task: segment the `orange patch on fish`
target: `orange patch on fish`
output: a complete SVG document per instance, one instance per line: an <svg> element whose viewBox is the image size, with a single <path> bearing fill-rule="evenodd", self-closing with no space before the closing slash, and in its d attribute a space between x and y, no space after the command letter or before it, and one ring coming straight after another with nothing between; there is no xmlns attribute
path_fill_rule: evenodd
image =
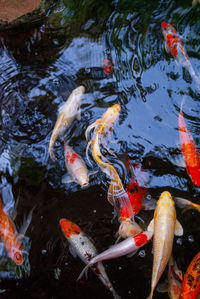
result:
<svg viewBox="0 0 200 299"><path fill-rule="evenodd" d="M63 232L67 238L69 238L73 235L77 235L81 232L83 231L80 228L80 227L68 220L63 218L64 219L61 219L59 223L60 223L61 229L62 227Z"/></svg>

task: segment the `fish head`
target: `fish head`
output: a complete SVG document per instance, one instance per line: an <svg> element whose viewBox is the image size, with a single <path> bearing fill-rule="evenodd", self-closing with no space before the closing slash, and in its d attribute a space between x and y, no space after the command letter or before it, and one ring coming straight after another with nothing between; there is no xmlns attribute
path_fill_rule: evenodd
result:
<svg viewBox="0 0 200 299"><path fill-rule="evenodd" d="M176 217L175 203L174 202L170 193L171 192L165 191L160 195L160 196L159 200L158 200L154 216L154 218L158 216L157 214L162 214L166 211L167 211L171 210L175 217Z"/></svg>
<svg viewBox="0 0 200 299"><path fill-rule="evenodd" d="M73 90L73 92L75 96L82 96L85 91L85 87L84 86L81 86L77 87L77 88Z"/></svg>
<svg viewBox="0 0 200 299"><path fill-rule="evenodd" d="M118 233L118 235L125 239L126 238L132 236L134 236L142 231L141 227L134 221L128 220L130 221L122 221L119 228Z"/></svg>
<svg viewBox="0 0 200 299"><path fill-rule="evenodd" d="M79 171L78 175L75 175L74 180L82 187L86 187L89 183L89 179L87 173L85 171L81 171L81 169L79 169Z"/></svg>
<svg viewBox="0 0 200 299"><path fill-rule="evenodd" d="M162 22L161 26L162 32L163 34L165 39L167 39L171 37L172 36L174 38L178 36L178 35L174 27L170 24L166 22Z"/></svg>
<svg viewBox="0 0 200 299"><path fill-rule="evenodd" d="M102 117L105 122L105 124L106 124L110 127L112 127L116 121L118 117L121 110L121 106L118 104L113 105L112 107L108 108L106 112L104 113L103 117Z"/></svg>
<svg viewBox="0 0 200 299"><path fill-rule="evenodd" d="M72 235L76 235L80 234L81 230L82 231L79 226L67 219L62 218L61 220L60 218L59 224L60 222L60 226L66 238L69 239Z"/></svg>

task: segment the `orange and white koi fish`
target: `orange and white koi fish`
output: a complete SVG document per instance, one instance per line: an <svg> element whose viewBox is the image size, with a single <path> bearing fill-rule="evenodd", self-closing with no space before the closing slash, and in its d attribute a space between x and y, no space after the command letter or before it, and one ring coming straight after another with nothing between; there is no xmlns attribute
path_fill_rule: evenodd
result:
<svg viewBox="0 0 200 299"><path fill-rule="evenodd" d="M180 295L180 299L196 299L198 296L200 292L200 252L198 252L189 265L184 276L184 277L181 288Z"/></svg>
<svg viewBox="0 0 200 299"><path fill-rule="evenodd" d="M79 121L81 117L80 112L80 107L83 96L85 89L83 86L80 86L73 90L73 91L65 103L59 110L59 114L50 139L49 146L49 154L52 159L55 159L52 148L56 140L60 134L64 134L64 133L71 124L75 117L76 117Z"/></svg>
<svg viewBox="0 0 200 299"><path fill-rule="evenodd" d="M154 219L150 223L147 230L154 233L153 244L153 250L154 254L153 263L152 277L151 286L151 292L148 298L152 298L154 290L168 262L171 255L174 236L174 234L179 235L179 236L183 234L183 230L181 225L176 219L176 214L175 205L170 193L166 191L161 194L161 195L157 203L156 208L154 214Z"/></svg>
<svg viewBox="0 0 200 299"><path fill-rule="evenodd" d="M198 76L196 75L194 70L190 62L185 49L184 48L183 44L180 37L173 26L171 24L164 22L162 22L161 27L165 42L165 49L167 52L172 54L172 55L178 63L182 66L187 69L187 70L195 81L196 81L199 89L200 86L200 80Z"/></svg>
<svg viewBox="0 0 200 299"><path fill-rule="evenodd" d="M179 116L178 122L179 128L179 132L181 148L185 163L187 172L192 181L195 186L200 186L200 156L195 143L190 133L184 120L182 111L180 111Z"/></svg>
<svg viewBox="0 0 200 299"><path fill-rule="evenodd" d="M95 128L93 136L91 140L88 144L91 148L93 158L97 164L98 164L102 171L110 177L110 184L107 197L109 202L114 206L116 210L120 208L123 203L123 208L128 211L129 214L133 216L132 208L127 194L124 189L123 185L119 176L114 166L110 164L108 160L102 155L100 148L103 142L103 138L107 133L112 132L114 123L115 123L119 115L121 108L119 104L116 104L111 107L107 109L107 110L100 119L98 119L86 129L86 140L88 135L91 129Z"/></svg>
<svg viewBox="0 0 200 299"><path fill-rule="evenodd" d="M81 260L86 264L88 264L92 258L93 259L97 254L97 251L90 239L81 229L79 226L67 219L61 219L60 222L60 226L63 232L69 243L73 248ZM108 277L104 267L102 263L100 261L97 265L92 268L93 271L112 294L115 299L120 299L119 295L117 294L112 285Z"/></svg>
<svg viewBox="0 0 200 299"><path fill-rule="evenodd" d="M8 215L4 210L4 207L2 202L0 198L0 237L4 244L9 257L13 260L16 264L21 265L23 261L22 246L21 242L19 238L14 224L11 219Z"/></svg>
<svg viewBox="0 0 200 299"><path fill-rule="evenodd" d="M91 259L88 264L83 270L80 275L79 278L83 277L82 276L88 269L90 267L96 263L106 260L111 259L117 258L128 254L137 252L137 250L143 246L147 243L148 243L152 236L152 232L148 231L142 233L140 233L132 237L130 237L123 241L110 247L110 248L99 254Z"/></svg>
<svg viewBox="0 0 200 299"><path fill-rule="evenodd" d="M87 186L89 182L89 176L87 167L85 163L81 157L68 145L65 142L64 146L65 160L65 164L71 178L71 180L67 178L67 181L65 175L64 178L62 180L63 183L75 182L79 184L83 187Z"/></svg>

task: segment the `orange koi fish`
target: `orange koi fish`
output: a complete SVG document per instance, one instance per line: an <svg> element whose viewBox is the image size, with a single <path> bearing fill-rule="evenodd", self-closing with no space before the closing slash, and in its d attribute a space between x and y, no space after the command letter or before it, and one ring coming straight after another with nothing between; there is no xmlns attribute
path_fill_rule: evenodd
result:
<svg viewBox="0 0 200 299"><path fill-rule="evenodd" d="M187 269L182 283L180 294L180 299L193 299L197 298L200 292L200 252L198 252L196 256L193 259Z"/></svg>
<svg viewBox="0 0 200 299"><path fill-rule="evenodd" d="M157 203L156 208L154 214L154 219L150 223L147 230L154 233L153 244L153 249L154 253L152 275L151 288L151 292L148 298L149 299L153 297L154 290L168 262L171 255L174 236L174 234L179 235L183 235L183 230L181 225L176 219L176 214L175 205L170 193L166 191L161 194L161 195Z"/></svg>
<svg viewBox="0 0 200 299"><path fill-rule="evenodd" d="M179 116L178 122L179 128L179 132L181 148L185 163L187 172L192 181L195 186L200 186L200 157L195 143L190 133L184 120L182 111L180 111Z"/></svg>
<svg viewBox="0 0 200 299"><path fill-rule="evenodd" d="M22 246L22 245L19 238L14 224L11 219L8 215L4 210L4 207L2 202L0 198L0 237L4 244L9 257L18 265L21 265L23 261Z"/></svg>
<svg viewBox="0 0 200 299"><path fill-rule="evenodd" d="M79 226L67 219L61 219L59 223L62 230L69 243L76 252L79 257L85 264L89 264L91 259L92 259L97 255L97 251L90 239L81 229ZM97 265L92 268L93 271L112 294L115 299L120 299L120 298L114 289L108 277L104 267L102 263L100 261Z"/></svg>
<svg viewBox="0 0 200 299"><path fill-rule="evenodd" d="M181 40L181 39L175 29L171 24L164 22L162 22L161 27L165 42L165 49L167 52L172 54L172 55L178 63L184 67L185 67L192 77L196 82L198 86L198 89L200 86L200 80L198 76L196 75L194 70L190 62L185 49Z"/></svg>

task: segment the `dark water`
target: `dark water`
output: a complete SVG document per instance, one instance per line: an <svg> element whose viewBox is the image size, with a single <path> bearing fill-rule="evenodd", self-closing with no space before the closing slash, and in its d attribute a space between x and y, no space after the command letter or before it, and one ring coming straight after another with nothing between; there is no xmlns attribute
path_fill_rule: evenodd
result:
<svg viewBox="0 0 200 299"><path fill-rule="evenodd" d="M25 260L22 266L16 266L9 258L1 245L0 268L0 298L112 298L110 294L91 271L88 280L75 281L83 267L83 263L69 252L68 245L59 227L59 218L68 218L77 223L94 241L99 252L106 249L115 242L115 234L119 225L116 219L112 223L113 209L106 199L108 183L100 171L92 178L88 188L82 189L75 183L63 185L61 180L66 171L64 161L62 139L58 140L55 146L57 161L53 162L48 155L48 144L57 116L58 109L77 86L84 85L86 90L81 110L81 122L75 120L64 137L79 155L85 158L86 141L84 135L87 126L103 114L107 108L116 103L120 104L122 108L118 122L115 126L110 146L120 159L123 151L130 156L135 163L141 162L149 177L149 194L157 199L162 191L167 190L174 196L181 196L198 203L200 188L194 187L184 168L180 166L180 150L178 126L178 116L183 95L187 95L183 110L186 122L198 147L200 130L199 103L200 93L188 72L176 64L173 58L164 51L162 31L160 26L162 21L171 23L183 38L190 60L197 74L200 72L200 22L199 18L200 6L192 8L191 1L92 1L58 1L49 11L46 17L28 27L0 34L1 43L0 54L1 63L0 74L1 117L0 122L0 154L1 190L3 201L10 214L18 198L16 224L18 229L26 216L34 206L32 221L23 241ZM152 241L144 247L145 256L141 257L141 251L131 258L123 257L103 263L116 290L122 298L146 298L150 291L150 285L152 265ZM189 210L184 212L177 207L177 216L184 228L184 235L180 238L175 237L174 242L173 253L180 268L185 271L190 261L200 249L200 219L198 211ZM144 228L153 217L153 211L141 211L139 215L144 221ZM118 170L125 186L129 180L124 175L118 158L111 160ZM103 63L108 57L113 63L113 73L104 74ZM168 298L167 294L160 294L155 291L154 298ZM97 166L93 162L93 169L98 170ZM166 271L161 280L166 278Z"/></svg>

